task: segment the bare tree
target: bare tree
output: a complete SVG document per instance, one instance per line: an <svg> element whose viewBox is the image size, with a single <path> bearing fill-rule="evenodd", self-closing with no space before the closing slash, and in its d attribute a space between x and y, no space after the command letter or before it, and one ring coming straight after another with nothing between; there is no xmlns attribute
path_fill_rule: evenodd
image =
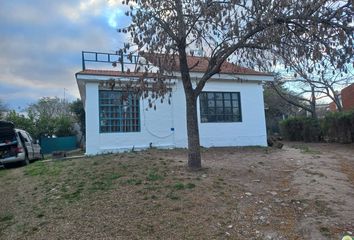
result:
<svg viewBox="0 0 354 240"><path fill-rule="evenodd" d="M280 81L290 84L293 88L298 89L300 95L310 95L308 101L311 111L313 117L316 117L316 100L325 97L327 97L335 103L338 111L342 111L342 104L340 100L340 95L338 90L343 88L345 86L354 81L354 73L350 69L349 65L340 71L339 71L328 61L324 61L316 62L315 60L307 58L299 58L290 55L289 51L286 55L281 56L282 59L287 67L294 75L294 77L281 79Z"/></svg>
<svg viewBox="0 0 354 240"><path fill-rule="evenodd" d="M186 106L188 141L188 165L192 170L201 168L200 145L196 102L206 83L211 77L219 72L223 63L228 60L244 65L251 66L256 62L266 65L276 64L276 61L269 61L269 56L284 49L292 49L292 55L302 57L310 57L320 61L323 57L322 50L325 49L331 63L340 68L353 58L353 27L350 23L353 15L353 1L315 0L227 0L223 1L203 0L167 0L161 1L147 0L124 1L132 9L126 13L133 18L130 26L119 30L130 35L137 49L152 54L160 53L166 56L173 56L170 61L160 61L160 71L169 71L169 66L165 62L176 64L179 68L186 98ZM193 67L188 64L188 52L195 46L202 48L206 54L209 64L203 75L195 85L191 80L190 72ZM126 44L122 51L128 52L133 44Z"/></svg>
<svg viewBox="0 0 354 240"><path fill-rule="evenodd" d="M60 99L57 97L51 98L53 97L41 97L36 103L30 104L28 108L27 107L27 112L28 112L34 116L34 118L45 117L52 118L61 116L66 115L64 116L70 115L70 105L65 102L64 100Z"/></svg>
<svg viewBox="0 0 354 240"><path fill-rule="evenodd" d="M284 91L286 80L285 80L280 76L279 76L275 78L275 81L271 83L271 86L274 91L285 101L294 106L298 108L306 111L310 113L311 113L312 117L316 118L315 112L316 102L313 100L316 98L311 98L309 99L304 97L302 92L295 93L293 90L290 94Z"/></svg>

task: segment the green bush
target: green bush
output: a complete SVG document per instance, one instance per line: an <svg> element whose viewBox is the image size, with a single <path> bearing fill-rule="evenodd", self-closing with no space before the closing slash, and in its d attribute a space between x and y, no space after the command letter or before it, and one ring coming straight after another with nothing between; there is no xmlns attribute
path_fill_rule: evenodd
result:
<svg viewBox="0 0 354 240"><path fill-rule="evenodd" d="M345 143L349 143L353 142L354 138L354 112L334 112L336 113L331 113L327 114L323 120L322 127L325 137L326 140L332 142Z"/></svg>
<svg viewBox="0 0 354 240"><path fill-rule="evenodd" d="M302 136L304 141L307 142L316 142L320 141L321 137L321 132L320 124L318 120L313 118L305 118L301 120L303 121L303 123Z"/></svg>
<svg viewBox="0 0 354 240"><path fill-rule="evenodd" d="M346 143L350 143L354 142L354 112L338 112L334 113L328 113L324 118L319 120L311 118L297 117L287 119L280 122L280 127L282 136L287 140L291 141L295 141L316 142L322 140L330 142Z"/></svg>
<svg viewBox="0 0 354 240"><path fill-rule="evenodd" d="M304 141L302 133L303 127L303 118L295 117L294 118L290 118L282 121L280 123L280 129L282 136L286 139L290 141Z"/></svg>
<svg viewBox="0 0 354 240"><path fill-rule="evenodd" d="M280 122L280 127L282 136L287 140L292 141L296 141L315 142L319 141L321 137L321 130L319 122L317 119L302 117L293 117L295 118L290 118Z"/></svg>

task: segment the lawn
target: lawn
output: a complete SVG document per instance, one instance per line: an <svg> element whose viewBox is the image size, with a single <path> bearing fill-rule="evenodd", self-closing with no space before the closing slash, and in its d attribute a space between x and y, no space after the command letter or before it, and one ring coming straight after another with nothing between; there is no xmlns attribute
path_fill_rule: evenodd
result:
<svg viewBox="0 0 354 240"><path fill-rule="evenodd" d="M147 151L89 157L81 159L36 162L25 167L0 170L0 180L2 184L0 191L0 239L307 239L311 238L316 239L338 239L347 231L354 230L353 197L353 180L350 169L354 169L353 160L349 158L353 152L352 145L332 150L326 145L287 144L283 150L264 148L223 148L203 149L204 168L197 172L191 172L185 166L186 150L163 150L151 149ZM332 152L334 156L329 156L326 151Z"/></svg>

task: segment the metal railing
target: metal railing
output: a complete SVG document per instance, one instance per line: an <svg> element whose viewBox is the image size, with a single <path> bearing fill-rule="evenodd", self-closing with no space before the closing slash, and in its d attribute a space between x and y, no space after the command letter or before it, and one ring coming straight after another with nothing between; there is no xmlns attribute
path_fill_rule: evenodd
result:
<svg viewBox="0 0 354 240"><path fill-rule="evenodd" d="M108 63L115 67L116 67L120 66L120 70L125 73L125 66L130 65L136 65L134 66L141 65L149 65L146 63L139 62L140 55L134 55L124 54L123 52L111 53L98 52L86 51L82 51L82 69L85 70L88 63Z"/></svg>

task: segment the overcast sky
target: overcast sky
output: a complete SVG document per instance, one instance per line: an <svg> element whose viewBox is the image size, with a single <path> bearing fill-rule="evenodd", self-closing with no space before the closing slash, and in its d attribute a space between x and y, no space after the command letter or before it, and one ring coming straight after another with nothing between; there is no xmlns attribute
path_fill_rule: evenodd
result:
<svg viewBox="0 0 354 240"><path fill-rule="evenodd" d="M57 96L63 99L65 87L66 97L71 100L78 98L79 96L74 74L81 70L81 50L113 52L123 45L122 36L117 33L116 28L126 26L128 19L124 15L124 11L119 0L62 0L58 1L44 0L0 0L0 97L11 109L24 109L27 105L36 101L41 97L48 96Z"/></svg>

